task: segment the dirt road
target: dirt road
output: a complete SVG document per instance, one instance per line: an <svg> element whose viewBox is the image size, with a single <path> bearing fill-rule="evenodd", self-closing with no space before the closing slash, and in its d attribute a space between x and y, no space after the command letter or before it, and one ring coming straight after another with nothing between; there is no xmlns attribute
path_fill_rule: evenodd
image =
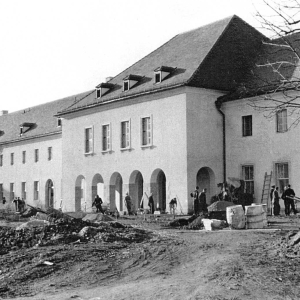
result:
<svg viewBox="0 0 300 300"><path fill-rule="evenodd" d="M293 248L287 245L287 233L291 231L298 232L300 224L298 217L289 218L273 218L269 220L271 225L269 230L249 230L231 231L227 229L209 232L202 230L193 231L166 228L160 224L148 223L134 224L136 229L142 227L148 230L145 238L132 242L80 243L33 248L24 250L22 249L0 256L0 295L1 299L30 299L34 300L83 299L103 300L140 299L213 299L225 300L252 299L300 299L299 279L300 253L287 257L286 252ZM44 265L45 261L53 262L53 265Z"/></svg>

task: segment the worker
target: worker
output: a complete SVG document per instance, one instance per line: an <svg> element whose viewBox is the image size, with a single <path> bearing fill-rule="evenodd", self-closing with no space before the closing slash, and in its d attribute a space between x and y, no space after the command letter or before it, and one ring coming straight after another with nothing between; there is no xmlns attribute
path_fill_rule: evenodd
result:
<svg viewBox="0 0 300 300"><path fill-rule="evenodd" d="M274 202L273 209L273 214L276 216L280 215L280 206L279 201L280 197L279 196L278 187L275 187L275 190L273 192L273 204Z"/></svg>
<svg viewBox="0 0 300 300"><path fill-rule="evenodd" d="M2 200L3 205L5 205L6 201L6 199L7 198L3 197Z"/></svg>
<svg viewBox="0 0 300 300"><path fill-rule="evenodd" d="M175 211L177 207L177 201L176 197L172 199L169 203L170 213L175 215Z"/></svg>
<svg viewBox="0 0 300 300"><path fill-rule="evenodd" d="M199 214L199 188L197 185L194 192L190 194L191 196L194 200L194 214L197 215Z"/></svg>
<svg viewBox="0 0 300 300"><path fill-rule="evenodd" d="M273 215L274 214L273 209L273 204L274 206L273 199L273 194L275 189L275 185L272 185L271 188L270 192L270 196L271 210L271 215Z"/></svg>
<svg viewBox="0 0 300 300"><path fill-rule="evenodd" d="M207 211L206 195L207 190L205 187L202 192L200 194L199 199L200 205L199 209L200 207L200 212L202 212L206 213L208 210Z"/></svg>
<svg viewBox="0 0 300 300"><path fill-rule="evenodd" d="M154 214L154 209L155 211L154 207L154 204L153 193L150 193L150 195L148 201L148 205L150 208L150 213L153 214Z"/></svg>
<svg viewBox="0 0 300 300"><path fill-rule="evenodd" d="M290 183L287 187L287 189L285 191L285 196L287 200L287 210L286 215L289 216L290 214L291 209L296 216L297 212L298 211L296 211L293 197L295 196L295 193L293 189L292 190Z"/></svg>
<svg viewBox="0 0 300 300"><path fill-rule="evenodd" d="M131 215L132 213L132 206L131 197L130 197L128 192L127 191L125 198L125 205L127 209L128 213L128 215Z"/></svg>
<svg viewBox="0 0 300 300"><path fill-rule="evenodd" d="M102 208L102 204L103 202L101 198L98 196L100 195L96 195L94 201L92 205L92 207L95 206L96 208L96 212L102 212L100 213L104 214L104 212Z"/></svg>

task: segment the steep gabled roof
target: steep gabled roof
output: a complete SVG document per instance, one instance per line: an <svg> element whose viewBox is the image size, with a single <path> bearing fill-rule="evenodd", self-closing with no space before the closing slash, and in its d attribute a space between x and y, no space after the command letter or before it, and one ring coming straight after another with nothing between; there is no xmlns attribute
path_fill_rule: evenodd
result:
<svg viewBox="0 0 300 300"><path fill-rule="evenodd" d="M66 108L73 104L75 100L83 97L87 93L82 93L77 95L68 97L22 110L4 115L0 116L0 144L15 141L20 141L25 140L31 138L53 134L61 132L61 128L57 126L57 118L54 116L57 112ZM26 124L33 124L30 128L26 128L25 133L20 136L20 126Z"/></svg>
<svg viewBox="0 0 300 300"><path fill-rule="evenodd" d="M263 38L263 35L236 16L230 17L178 35L173 38L163 45L122 72L109 81L110 84L114 84L114 88L99 100L96 98L96 94L92 93L60 113L63 114L91 106L108 101L136 95L149 91L158 91L163 89L185 84L202 87L206 86L201 81L206 74L201 74L202 77L199 78L201 68L206 59L218 46L220 42L226 35L225 33L232 27L237 28L231 32L238 33L239 27L243 26L248 28L244 40L249 39L249 44L253 41L251 35L260 40ZM177 68L168 78L159 84L155 84L154 77L154 70L162 66ZM142 80L136 84L133 88L128 91L124 92L122 88L123 79L130 74L144 76ZM210 80L211 84L208 85L212 88L224 88L224 84L220 86L216 80ZM213 66L214 71L218 69L212 59L209 64ZM231 63L234 59L230 53L226 57L231 57ZM230 62L225 65L231 66Z"/></svg>

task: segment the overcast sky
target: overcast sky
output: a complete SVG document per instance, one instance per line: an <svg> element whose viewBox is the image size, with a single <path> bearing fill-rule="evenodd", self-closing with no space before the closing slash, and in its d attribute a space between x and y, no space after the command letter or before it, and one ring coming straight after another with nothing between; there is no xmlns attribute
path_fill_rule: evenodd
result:
<svg viewBox="0 0 300 300"><path fill-rule="evenodd" d="M164 43L177 34L185 31L190 30L235 14L254 27L260 26L254 17L256 9L261 9L261 0L153 0L149 1L137 0L0 0L0 110L15 111L90 90L109 76L114 76Z"/></svg>

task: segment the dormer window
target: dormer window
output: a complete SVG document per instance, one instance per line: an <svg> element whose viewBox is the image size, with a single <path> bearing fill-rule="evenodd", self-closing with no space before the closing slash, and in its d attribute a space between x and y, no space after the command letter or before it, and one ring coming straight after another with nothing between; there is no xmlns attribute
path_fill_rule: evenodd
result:
<svg viewBox="0 0 300 300"><path fill-rule="evenodd" d="M155 81L156 85L157 83L161 83L164 79L173 73L176 69L177 68L162 66L160 67L159 67L154 70Z"/></svg>
<svg viewBox="0 0 300 300"><path fill-rule="evenodd" d="M144 76L134 75L131 74L127 76L123 79L123 91L127 91L131 89L133 87L144 78L142 77Z"/></svg>
<svg viewBox="0 0 300 300"><path fill-rule="evenodd" d="M108 83L102 82L104 83L100 83L97 87L96 85L96 97L97 99L100 98L106 94L112 89L113 89L114 85L115 84L109 83Z"/></svg>
<svg viewBox="0 0 300 300"><path fill-rule="evenodd" d="M60 127L62 126L62 121L60 117L58 117L57 120L57 126Z"/></svg>
<svg viewBox="0 0 300 300"><path fill-rule="evenodd" d="M20 127L20 136L21 136L25 133L31 129L35 127L36 124L34 123L25 122L21 124Z"/></svg>

